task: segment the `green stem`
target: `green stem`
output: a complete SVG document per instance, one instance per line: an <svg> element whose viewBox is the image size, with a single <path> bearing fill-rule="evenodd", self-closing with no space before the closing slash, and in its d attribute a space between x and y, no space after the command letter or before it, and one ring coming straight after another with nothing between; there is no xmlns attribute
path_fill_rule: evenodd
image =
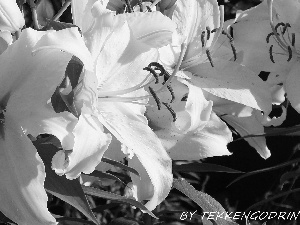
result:
<svg viewBox="0 0 300 225"><path fill-rule="evenodd" d="M69 6L71 4L71 0L67 0L59 11L52 19L52 21L57 21L64 12Z"/></svg>
<svg viewBox="0 0 300 225"><path fill-rule="evenodd" d="M37 30L38 30L40 29L37 18L36 5L34 2L34 0L29 0L29 2L32 14L32 19L34 24L34 28Z"/></svg>

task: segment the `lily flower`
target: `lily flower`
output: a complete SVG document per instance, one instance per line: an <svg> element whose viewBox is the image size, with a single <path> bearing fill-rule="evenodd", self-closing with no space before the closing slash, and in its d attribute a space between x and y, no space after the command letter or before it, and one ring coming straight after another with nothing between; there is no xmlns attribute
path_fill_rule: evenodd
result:
<svg viewBox="0 0 300 225"><path fill-rule="evenodd" d="M193 105L196 113L190 113L187 124L194 124L186 132L196 131L194 136L190 135L189 143L200 130L207 135L213 136L218 127L224 127L223 122L214 115L214 108L217 114L222 115L222 110L216 110L216 107L208 108L218 102L223 101L223 106L230 103L231 107L226 107L226 114L233 114L237 111L247 107L264 112L264 117L270 114L272 105L271 96L268 87L254 72L242 65L234 61L237 57L237 53L231 36L224 30L223 13L223 8L218 6L217 1L213 0L205 1L193 0L189 1L177 0L175 4L170 9L165 12L177 25L177 35L173 35L173 43L160 49L160 62L173 78L180 77L176 79L190 89L186 94L188 96L186 106ZM225 155L229 155L226 145L232 139L228 134L228 130L224 128L222 146L217 155L221 155L221 151ZM197 141L200 143L202 138L204 143L210 143L204 138L204 134L200 134ZM262 154L261 149L256 150L266 159L269 155L268 150ZM198 159L201 154L201 147L193 150L198 152ZM207 113L205 118L200 116L203 110ZM213 154L214 145L212 140L210 150ZM206 130L204 125L210 123L215 125L208 126ZM216 97L203 100L207 97L212 95ZM156 120L153 116L149 119ZM159 117L159 109L156 116ZM210 128L215 127L215 131ZM232 112L227 110L231 108ZM170 130L169 126L166 130ZM222 137L221 134L217 138ZM192 121L198 121L194 123Z"/></svg>
<svg viewBox="0 0 300 225"><path fill-rule="evenodd" d="M39 32L29 28L22 31L18 40L9 46L0 56L1 71L0 80L0 189L0 201L6 204L1 204L0 209L3 214L18 224L57 224L54 218L47 210L47 195L44 188L45 172L44 165L34 146L27 135L37 136L42 133L48 133L57 136L65 149L71 149L73 145L73 138L72 131L78 120L69 113L55 113L52 107L47 103L64 76L66 68L72 56L76 55L84 61L89 69L88 52L77 52L76 47L84 44L77 29L75 28L58 31Z"/></svg>
<svg viewBox="0 0 300 225"><path fill-rule="evenodd" d="M300 113L299 87L300 79L298 74L299 66L298 60L299 58L299 38L296 37L300 32L298 25L300 1L284 1L278 0L272 1L268 0L263 2L257 6L241 13L236 17L236 23L232 25L235 39L241 50L241 62L245 65L253 70L260 71L266 71L271 72L268 78L271 84L283 84L283 90L287 93L287 97L293 107Z"/></svg>
<svg viewBox="0 0 300 225"><path fill-rule="evenodd" d="M21 12L15 0L2 0L0 3L0 30L3 31L15 32L19 30L25 25L25 21Z"/></svg>
<svg viewBox="0 0 300 225"><path fill-rule="evenodd" d="M82 8L82 1L73 1L73 13L76 23L80 26L88 48L92 55L94 72L84 71L80 82L75 91L75 103L81 113L80 117L89 117L90 119L86 125L101 130L103 125L122 145L122 149L119 149L120 153L125 152L129 157L129 166L135 167L141 176L132 175L133 184L137 189L136 195L138 200L149 200L145 206L151 211L167 197L172 185L171 160L157 137L147 124L147 120L144 116L145 105L150 97L144 89L145 85L154 78L142 69L151 62L158 60L158 54L156 48L168 44L175 27L171 20L160 13L138 13L117 15L106 9L106 3L89 1ZM73 164L65 163L64 155L57 155L55 168L68 176L76 177L80 174L80 170L72 174ZM92 150L87 141L85 152L75 150L67 156L70 163L73 156L89 155ZM94 168L101 162L101 154L89 165ZM91 18L90 24L83 22L86 18ZM144 189L145 185L151 188ZM106 149L102 149L103 155ZM110 135L103 132L103 135ZM101 139L101 135L96 138ZM86 161L82 160L83 165Z"/></svg>

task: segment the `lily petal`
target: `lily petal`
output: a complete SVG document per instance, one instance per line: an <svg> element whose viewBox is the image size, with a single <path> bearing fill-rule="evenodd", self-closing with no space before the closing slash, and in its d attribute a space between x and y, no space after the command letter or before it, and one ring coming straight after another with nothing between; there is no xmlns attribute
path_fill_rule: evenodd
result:
<svg viewBox="0 0 300 225"><path fill-rule="evenodd" d="M188 113L190 114L191 119L190 126L187 131L191 131L196 129L196 128L200 130L205 126L210 117L212 110L213 101L208 101L206 100L202 91L201 88L198 87L184 80L180 81L187 85L189 89L189 92L185 108Z"/></svg>
<svg viewBox="0 0 300 225"><path fill-rule="evenodd" d="M78 122L77 118L70 113L67 112L57 113L54 112L53 108L48 105L45 107L36 108L35 111L30 114L30 117L28 117L24 120L20 122L26 134L30 134L36 137L37 135L45 133L55 135L60 141L63 149L68 150L72 149L74 145L74 136L72 132L75 127L76 123Z"/></svg>
<svg viewBox="0 0 300 225"><path fill-rule="evenodd" d="M299 88L300 82L299 71L300 67L299 63L295 63L291 68L291 71L290 71L286 80L286 83L284 84L287 95L287 96L293 107L299 114L300 112L300 92Z"/></svg>
<svg viewBox="0 0 300 225"><path fill-rule="evenodd" d="M25 21L23 16L15 0L2 0L0 3L0 30L5 31L5 30L8 31L13 32L17 31L22 28L25 24Z"/></svg>
<svg viewBox="0 0 300 225"><path fill-rule="evenodd" d="M111 135L103 133L103 128L101 124L97 121L95 117L91 115L86 113L86 106L83 106L79 120L73 132L75 137L75 142L73 150L68 156L68 158L65 162L65 154L58 152L53 158L52 164L52 168L59 174L66 174L67 179L74 179L78 177L82 172L86 174L93 172L95 168L101 161L103 155L105 151L106 151L111 140Z"/></svg>
<svg viewBox="0 0 300 225"><path fill-rule="evenodd" d="M262 3L257 6L238 14L236 21L236 23L231 26L233 29L233 36L235 45L238 51L243 51L237 55L243 57L237 60L242 60L241 63L246 66L252 70L257 72L264 71L268 71L272 72L277 71L286 71L288 68L286 59L287 59L286 55L277 54L273 57L276 63L271 62L269 50L270 46L266 40L267 37L272 31L270 24L269 13L269 9L267 5L267 1L263 1ZM281 52L277 44L275 44L273 51L276 52Z"/></svg>
<svg viewBox="0 0 300 225"><path fill-rule="evenodd" d="M239 133L242 137L247 135L254 134L259 134L264 133L264 128L262 124L258 121L254 113L252 116L248 117L239 118L234 116L228 115L223 116L222 118ZM262 158L267 159L271 155L270 151L267 146L265 137L251 137L249 138L245 138L246 141L254 148L255 148Z"/></svg>
<svg viewBox="0 0 300 225"><path fill-rule="evenodd" d="M209 119L204 127L201 126L185 134L179 133L176 130L168 128L155 131L157 135L161 140L168 153L173 160L197 160L209 157L227 155L231 154L227 148L227 144L232 141L232 135L226 124L222 121L219 118L214 112L212 112Z"/></svg>
<svg viewBox="0 0 300 225"><path fill-rule="evenodd" d="M150 210L152 210L166 198L171 188L173 179L171 169L171 160L156 136L148 126L126 106L126 103L118 103L110 104L103 102L99 102L99 110L100 114L98 118L106 128L135 154L145 169L152 182L154 191L152 196L145 206Z"/></svg>
<svg viewBox="0 0 300 225"><path fill-rule="evenodd" d="M30 224L34 225L47 224L52 225L56 224L55 220L47 209L47 195L44 189L45 169L42 161L33 145L23 132L21 128L16 125L14 120L7 114L5 114L5 121L4 128L5 136L0 138L0 144L1 148L0 155L0 178L2 182L0 182L0 189L1 193L0 197L0 201L6 204L1 204L0 209L6 216L18 224Z"/></svg>
<svg viewBox="0 0 300 225"><path fill-rule="evenodd" d="M176 26L174 22L159 12L144 13L136 12L137 13L124 14L131 30L135 38L143 43L155 48L159 48L167 45L172 42L172 35L175 30ZM144 25L147 24L147 26Z"/></svg>
<svg viewBox="0 0 300 225"><path fill-rule="evenodd" d="M193 84L212 94L217 96L223 98L260 110L264 111L267 115L271 112L272 100L268 85L263 81L253 72L245 67L234 62L219 60L215 63L215 67L211 67L210 63L206 63L189 69L190 72L195 73L191 81Z"/></svg>

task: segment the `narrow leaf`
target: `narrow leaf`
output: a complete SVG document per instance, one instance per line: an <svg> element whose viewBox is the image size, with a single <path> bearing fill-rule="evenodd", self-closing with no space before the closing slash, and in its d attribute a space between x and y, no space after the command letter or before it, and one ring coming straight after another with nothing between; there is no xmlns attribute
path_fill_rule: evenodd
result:
<svg viewBox="0 0 300 225"><path fill-rule="evenodd" d="M192 200L202 208L204 212L211 212L216 213L223 214L222 218L218 217L215 221L217 225L232 225L237 223L231 221L228 217L226 219L226 215L228 216L225 209L222 206L222 205L209 195L203 192L199 191L198 191L184 179L180 178L181 179L174 179L173 183L173 187L175 188L184 194Z"/></svg>
<svg viewBox="0 0 300 225"><path fill-rule="evenodd" d="M298 163L300 160L300 159L295 159L290 161L289 161L275 166L262 169L246 173L246 174L240 176L229 184L228 186L227 184L227 187L240 180L249 176L250 176L264 172L267 172L282 168L283 167L285 167L295 163Z"/></svg>
<svg viewBox="0 0 300 225"><path fill-rule="evenodd" d="M236 170L223 166L215 164L205 163L192 162L192 163L183 164L179 165L174 163L173 166L173 171L180 172L217 172L234 173L244 173L244 172Z"/></svg>
<svg viewBox="0 0 300 225"><path fill-rule="evenodd" d="M53 155L59 150L53 145L51 144L43 144L43 140L41 139L33 143L37 149L38 152L44 163L46 172L45 187L46 191L66 202L74 207L84 214L88 218L96 224L98 223L92 211L91 210L84 193L78 180L69 180L64 177L66 176L58 176L51 168L51 163Z"/></svg>
<svg viewBox="0 0 300 225"><path fill-rule="evenodd" d="M139 173L134 169L128 166L127 166L124 164L114 160L112 160L108 158L103 157L102 160L104 162L120 168L128 171L137 175L138 177L139 175Z"/></svg>
<svg viewBox="0 0 300 225"><path fill-rule="evenodd" d="M82 188L85 193L85 194L95 196L101 198L112 200L132 205L139 208L150 215L155 218L157 218L154 214L147 209L143 204L133 199L124 197L124 196L119 195L105 191L95 188L82 186Z"/></svg>
<svg viewBox="0 0 300 225"><path fill-rule="evenodd" d="M88 175L91 176L97 177L101 179L107 179L114 180L120 182L126 186L126 184L120 179L116 176L111 174L95 170L90 174Z"/></svg>

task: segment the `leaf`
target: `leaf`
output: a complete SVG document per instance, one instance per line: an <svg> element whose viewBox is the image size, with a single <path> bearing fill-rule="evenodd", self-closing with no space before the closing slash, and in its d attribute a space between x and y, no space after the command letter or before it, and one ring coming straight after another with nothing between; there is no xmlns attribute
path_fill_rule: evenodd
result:
<svg viewBox="0 0 300 225"><path fill-rule="evenodd" d="M223 119L231 126L242 136L245 138L247 135L255 133L262 133L264 132L264 128L262 124L256 119L255 115L251 115L250 117L245 117L241 118L230 115L226 115L221 118ZM256 150L260 155L261 157L265 159L269 157L271 155L270 151L267 146L265 137L250 137L246 139L245 139L249 144L251 146L256 149Z"/></svg>
<svg viewBox="0 0 300 225"><path fill-rule="evenodd" d="M85 194L95 196L101 198L112 200L132 205L139 208L150 215L155 218L158 218L150 211L141 203L133 199L124 197L124 196L119 195L105 191L95 188L90 187L82 186L82 188L85 193Z"/></svg>
<svg viewBox="0 0 300 225"><path fill-rule="evenodd" d="M100 171L95 170L90 174L88 175L91 176L97 177L101 179L104 179L102 178L107 179L114 180L120 182L126 186L126 184L120 179L116 176L111 174Z"/></svg>
<svg viewBox="0 0 300 225"><path fill-rule="evenodd" d="M135 174L140 177L139 173L134 169L128 166L127 166L124 164L114 160L112 160L108 158L103 157L102 160L104 162L120 168L125 170L129 170L128 171Z"/></svg>
<svg viewBox="0 0 300 225"><path fill-rule="evenodd" d="M240 180L249 176L250 176L264 172L268 172L273 170L280 169L280 168L288 166L292 164L297 163L300 161L300 159L296 159L289 161L275 166L262 169L246 173L246 174L240 176L229 184L228 186L227 184L227 187Z"/></svg>
<svg viewBox="0 0 300 225"><path fill-rule="evenodd" d="M299 177L300 173L299 171L290 171L292 172L287 172L283 174L280 178L280 185L281 185L287 181L287 180L292 179L297 179Z"/></svg>
<svg viewBox="0 0 300 225"><path fill-rule="evenodd" d="M173 171L180 172L217 172L234 173L244 173L244 172L232 169L224 166L213 164L208 163L204 163L192 162L193 163L181 164L179 165L174 163L173 166Z"/></svg>
<svg viewBox="0 0 300 225"><path fill-rule="evenodd" d="M222 218L218 217L215 221L217 225L226 225L235 224L237 223L233 222L228 218L226 220L224 219L226 215L228 216L225 209L222 206L222 205L209 195L203 192L199 191L198 191L184 179L180 178L181 179L174 179L173 183L173 187L175 188L184 194L192 200L202 208L204 212L209 212L218 213L219 215L223 214Z"/></svg>
<svg viewBox="0 0 300 225"><path fill-rule="evenodd" d="M45 165L46 175L45 183L44 184L46 191L66 202L74 207L84 214L88 218L96 224L98 223L88 203L84 193L78 180L69 180L62 176L58 176L51 168L51 163L53 155L59 150L53 145L51 144L44 144L42 139L37 140L39 141L33 142L38 151L39 154L43 161Z"/></svg>
<svg viewBox="0 0 300 225"><path fill-rule="evenodd" d="M14 224L13 221L12 221L8 218L0 211L0 225L2 222L6 224L7 222L7 224L11 223Z"/></svg>
<svg viewBox="0 0 300 225"><path fill-rule="evenodd" d="M108 224L109 225L139 225L140 223L132 218L129 218L122 217L115 219Z"/></svg>
<svg viewBox="0 0 300 225"><path fill-rule="evenodd" d="M244 211L246 212L251 210L252 209L256 208L258 206L266 203L276 199L279 198L286 196L293 193L300 192L300 188L298 188L288 191L284 192L280 192L280 194L278 194L267 199L265 199L259 202L254 204Z"/></svg>
<svg viewBox="0 0 300 225"><path fill-rule="evenodd" d="M94 223L92 222L77 218L64 217L60 217L56 219L59 223L58 225L94 225Z"/></svg>

